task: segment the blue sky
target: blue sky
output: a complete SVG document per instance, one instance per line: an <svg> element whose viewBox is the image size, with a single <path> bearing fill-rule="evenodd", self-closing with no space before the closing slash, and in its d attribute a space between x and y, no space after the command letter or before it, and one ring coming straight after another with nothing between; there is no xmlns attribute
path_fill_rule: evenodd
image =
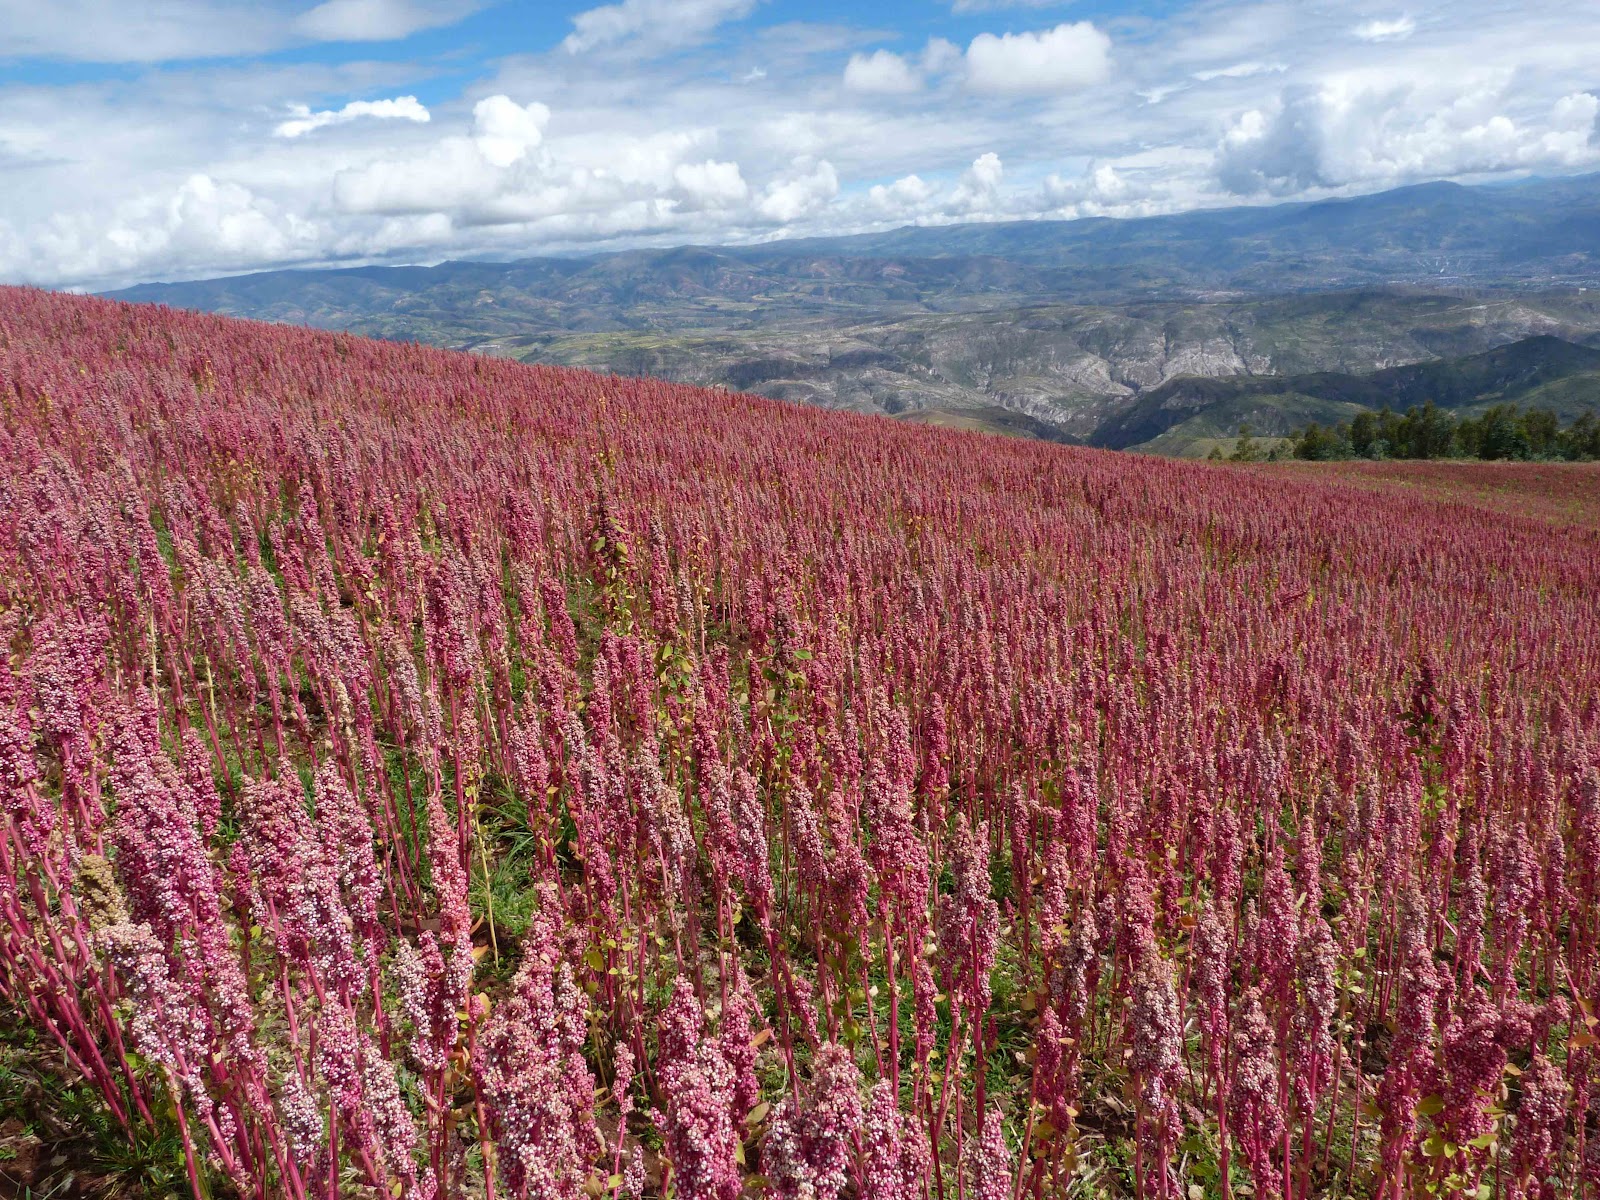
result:
<svg viewBox="0 0 1600 1200"><path fill-rule="evenodd" d="M1149 4L976 0L798 4L756 0L628 0L597 6L451 0L151 0L0 0L0 280L82 288L305 264L517 257L648 244L737 242L958 221L1145 215L1197 207L1349 194L1431 179L1475 180L1600 170L1600 18L1593 1L1211 0Z"/></svg>

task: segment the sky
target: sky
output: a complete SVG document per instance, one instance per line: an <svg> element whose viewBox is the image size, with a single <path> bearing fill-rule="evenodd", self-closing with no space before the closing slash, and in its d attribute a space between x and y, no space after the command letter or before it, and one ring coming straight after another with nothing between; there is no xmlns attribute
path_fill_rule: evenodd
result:
<svg viewBox="0 0 1600 1200"><path fill-rule="evenodd" d="M0 281L86 289L304 265L504 259L666 244L726 244L947 222L1147 215L1206 207L1354 194L1436 179L1475 181L1600 171L1600 0L1163 0L1135 5L1118 0L899 0L886 4L773 0L627 0L601 5L475 0L0 0Z"/></svg>

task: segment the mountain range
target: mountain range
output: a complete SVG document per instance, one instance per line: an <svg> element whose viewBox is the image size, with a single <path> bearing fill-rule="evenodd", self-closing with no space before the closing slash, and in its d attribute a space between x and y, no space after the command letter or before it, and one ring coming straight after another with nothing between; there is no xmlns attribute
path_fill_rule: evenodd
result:
<svg viewBox="0 0 1600 1200"><path fill-rule="evenodd" d="M1474 187L1439 182L1346 200L1206 211L1132 220L1091 219L905 228L882 233L721 248L690 247L511 262L279 271L215 280L140 285L114 296L629 374L641 374L937 423L1164 452L1200 452L1248 418L1263 433L1283 433L1308 419L1337 418L1389 386L1357 387L1349 379L1404 366L1465 359L1533 338L1522 352L1567 372L1574 361L1554 344L1600 345L1600 176ZM1559 402L1569 408L1600 402L1574 369ZM1423 389L1451 376L1421 374Z"/></svg>

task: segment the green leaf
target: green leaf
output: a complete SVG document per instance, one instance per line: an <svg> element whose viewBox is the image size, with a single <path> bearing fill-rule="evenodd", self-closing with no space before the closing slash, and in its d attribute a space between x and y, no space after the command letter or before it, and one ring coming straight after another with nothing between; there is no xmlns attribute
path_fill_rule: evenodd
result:
<svg viewBox="0 0 1600 1200"><path fill-rule="evenodd" d="M1439 1095L1431 1095L1418 1102L1417 1113L1422 1116L1432 1116L1443 1111L1445 1104L1443 1097Z"/></svg>

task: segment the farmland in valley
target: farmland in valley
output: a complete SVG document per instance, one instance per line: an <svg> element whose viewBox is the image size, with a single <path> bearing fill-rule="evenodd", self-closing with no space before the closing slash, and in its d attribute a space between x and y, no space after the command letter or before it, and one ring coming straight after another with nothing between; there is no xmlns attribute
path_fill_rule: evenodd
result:
<svg viewBox="0 0 1600 1200"><path fill-rule="evenodd" d="M1593 1008L1600 986L1600 507L1592 468L1405 465L1205 466L902 424L728 393L33 291L0 289L0 1083L8 1173L44 1194L476 1197L879 1198L1579 1196L1600 1182ZM1532 493L1535 521L1505 513L1507 487Z"/></svg>

